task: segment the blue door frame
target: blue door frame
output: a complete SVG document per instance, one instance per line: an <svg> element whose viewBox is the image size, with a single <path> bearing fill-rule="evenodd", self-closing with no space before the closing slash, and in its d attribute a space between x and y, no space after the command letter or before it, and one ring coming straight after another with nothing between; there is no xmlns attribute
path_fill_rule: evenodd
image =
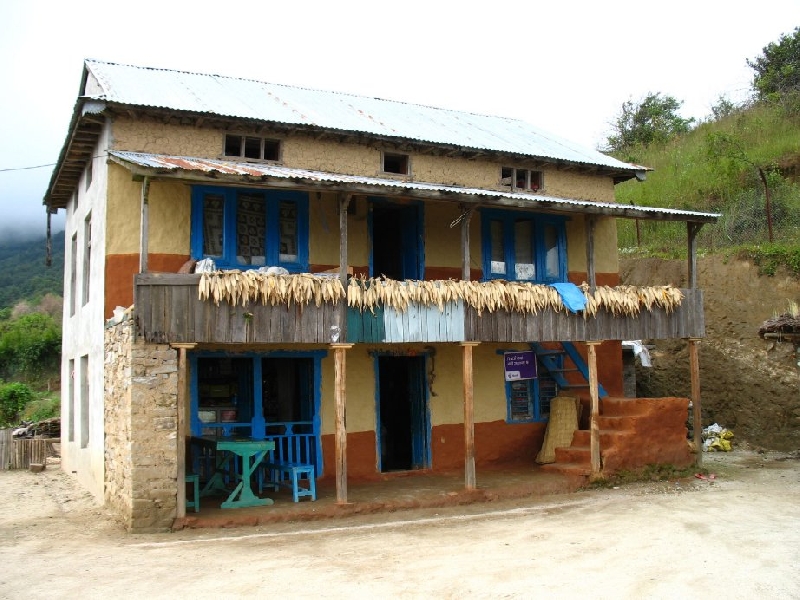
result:
<svg viewBox="0 0 800 600"><path fill-rule="evenodd" d="M400 203L378 198L370 198L370 208L368 216L368 228L370 244L369 269L370 277L378 277L385 274L390 278L401 280L419 280L424 278L424 219L423 204L417 201ZM397 273L382 273L380 264L381 244L393 244L390 253L398 256ZM391 213L392 222L387 231L380 231L382 219L375 219L375 211Z"/></svg>
<svg viewBox="0 0 800 600"><path fill-rule="evenodd" d="M412 355L399 355L395 353L377 353L373 353L375 375L376 437L378 470L382 472L390 470L413 470L431 468L431 432L428 388L427 383L427 353ZM385 453L382 448L391 441L390 428L399 426L404 428L407 424L410 430L401 432L402 443L410 445L402 449L403 452L409 451L409 459L405 468L399 467L384 463ZM382 380L382 370L384 378L392 375L398 378L398 396L390 400L403 402L406 397L409 404L395 407L403 413L407 410L408 423L391 423L386 420L393 418L382 410L382 392L387 395L389 388L386 380ZM395 361L404 361L389 368L381 368L382 361ZM388 363L383 362L384 366L388 367ZM384 396L383 401L388 401ZM407 433L409 438L404 438Z"/></svg>

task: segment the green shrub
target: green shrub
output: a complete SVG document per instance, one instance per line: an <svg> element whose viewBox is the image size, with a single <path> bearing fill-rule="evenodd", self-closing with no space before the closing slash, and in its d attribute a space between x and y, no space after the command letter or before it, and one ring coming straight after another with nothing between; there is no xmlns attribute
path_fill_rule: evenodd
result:
<svg viewBox="0 0 800 600"><path fill-rule="evenodd" d="M0 384L0 428L5 428L17 425L20 420L20 415L28 403L36 399L36 394L30 387L25 384L17 382Z"/></svg>
<svg viewBox="0 0 800 600"><path fill-rule="evenodd" d="M39 397L29 402L22 412L21 419L30 422L36 422L51 418L60 416L60 398L57 394L53 395L41 394Z"/></svg>

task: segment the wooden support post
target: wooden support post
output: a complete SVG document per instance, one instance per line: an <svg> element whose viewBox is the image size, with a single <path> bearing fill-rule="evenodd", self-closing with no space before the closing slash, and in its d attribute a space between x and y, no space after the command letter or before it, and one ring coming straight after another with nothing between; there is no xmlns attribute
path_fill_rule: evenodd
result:
<svg viewBox="0 0 800 600"><path fill-rule="evenodd" d="M479 342L462 342L463 352L463 384L464 420L465 466L465 490L476 490L475 450L474 437L473 370L473 347L477 346Z"/></svg>
<svg viewBox="0 0 800 600"><path fill-rule="evenodd" d="M339 226L340 230L339 267L339 276L341 284L346 288L347 284L348 266L348 208L352 198L352 194L344 194L340 196L339 205Z"/></svg>
<svg viewBox="0 0 800 600"><path fill-rule="evenodd" d="M698 348L699 338L688 338L690 362L691 394L691 398L693 410L693 440L695 445L696 459L696 466L702 467L702 427L701 405L699 371L699 359Z"/></svg>
<svg viewBox="0 0 800 600"><path fill-rule="evenodd" d="M699 232L703 225L702 223L687 222L688 246L688 287L693 290L697 288L697 233Z"/></svg>
<svg viewBox="0 0 800 600"><path fill-rule="evenodd" d="M596 224L596 220L594 216L586 215L585 220L586 250L587 272L587 282L590 287L590 291L593 293L596 287L596 278L594 250L594 241Z"/></svg>
<svg viewBox="0 0 800 600"><path fill-rule="evenodd" d="M337 504L344 504L348 503L347 496L347 442L346 419L346 350L352 347L352 344L337 343L331 345L334 351L335 389L335 453L336 475L336 494Z"/></svg>
<svg viewBox="0 0 800 600"><path fill-rule="evenodd" d="M187 343L183 344L173 344L172 347L178 351L178 367L176 419L176 480L177 486L176 509L176 518L185 518L186 506L186 487L185 483L186 469L186 441L187 437L186 422L187 408L190 404L190 395L187 351L195 347L195 343Z"/></svg>
<svg viewBox="0 0 800 600"><path fill-rule="evenodd" d="M593 478L599 477L601 470L600 435L599 432L599 389L597 373L596 354L596 346L603 342L598 341L591 341L586 342L588 363L591 404L590 427L591 474Z"/></svg>
<svg viewBox="0 0 800 600"><path fill-rule="evenodd" d="M461 221L461 234L462 256L462 280L467 281L471 280L471 265L470 242L470 224L472 215L476 207L466 208L462 206L463 214Z"/></svg>
<svg viewBox="0 0 800 600"><path fill-rule="evenodd" d="M145 176L142 182L141 197L141 211L140 234L140 250L139 273L148 273L149 232L149 188L150 182L149 177Z"/></svg>

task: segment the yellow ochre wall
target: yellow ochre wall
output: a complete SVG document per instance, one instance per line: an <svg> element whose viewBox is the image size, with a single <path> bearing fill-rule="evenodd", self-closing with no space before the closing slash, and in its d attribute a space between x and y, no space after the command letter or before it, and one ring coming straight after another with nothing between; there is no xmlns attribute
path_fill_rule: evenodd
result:
<svg viewBox="0 0 800 600"><path fill-rule="evenodd" d="M142 183L134 180L129 170L115 164L109 164L106 263L106 314L110 315L116 305L129 306L132 302L132 275L138 271ZM176 272L190 255L191 184L172 181L151 181L149 192L149 270ZM117 119L113 124L112 145L115 149L212 157L220 157L224 133L216 130ZM375 176L380 174L380 148L296 137L284 140L282 159L287 166ZM449 227L461 212L457 203L426 202L424 206L425 220L425 264L427 279L461 277L460 226ZM498 185L501 162L485 162L448 157L412 155L413 179L442 183L502 189ZM309 192L310 232L309 260L311 271L336 267L339 261L339 230L337 194ZM613 202L614 191L611 179L545 169L545 194ZM367 200L363 195L352 198L353 210L348 219L348 263L359 272L366 272L369 260ZM601 217L597 222L595 239L597 283L615 284L618 270L615 220ZM568 270L571 280L579 283L587 277L584 223L582 215L573 215L567 221ZM479 276L481 266L480 213L472 216L470 231L470 254L473 276Z"/></svg>
<svg viewBox="0 0 800 600"><path fill-rule="evenodd" d="M501 166L509 166L542 170L544 174L544 187L539 193L549 196L609 202L614 202L614 186L610 177L601 177L527 164L523 161L485 161L416 154L411 152L411 177L398 179L502 190L507 189L499 185ZM219 130L171 125L118 118L113 125L112 149L119 150L212 158L223 158L223 143L225 132ZM271 138L282 140L282 164L287 167L366 176L387 176L381 172L381 148L364 144L346 143L298 136L266 135Z"/></svg>

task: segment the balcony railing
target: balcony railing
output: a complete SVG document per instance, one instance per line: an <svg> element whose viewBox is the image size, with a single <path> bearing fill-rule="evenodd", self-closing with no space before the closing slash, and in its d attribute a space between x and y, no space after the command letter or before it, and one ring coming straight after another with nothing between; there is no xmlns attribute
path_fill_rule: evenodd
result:
<svg viewBox="0 0 800 600"><path fill-rule="evenodd" d="M632 316L615 315L601 307L594 316L547 309L532 314L509 310L479 311L461 301L447 302L443 308L412 303L403 311L381 306L364 311L346 307L345 302L299 305L251 303L244 307L198 299L200 275L160 274L145 274L135 276L135 310L137 331L146 341L154 343L207 343L230 344L289 343L328 344L332 342L377 343L482 341L489 342L574 341L704 337L703 295L700 289L682 289L683 301L671 311L656 306Z"/></svg>

